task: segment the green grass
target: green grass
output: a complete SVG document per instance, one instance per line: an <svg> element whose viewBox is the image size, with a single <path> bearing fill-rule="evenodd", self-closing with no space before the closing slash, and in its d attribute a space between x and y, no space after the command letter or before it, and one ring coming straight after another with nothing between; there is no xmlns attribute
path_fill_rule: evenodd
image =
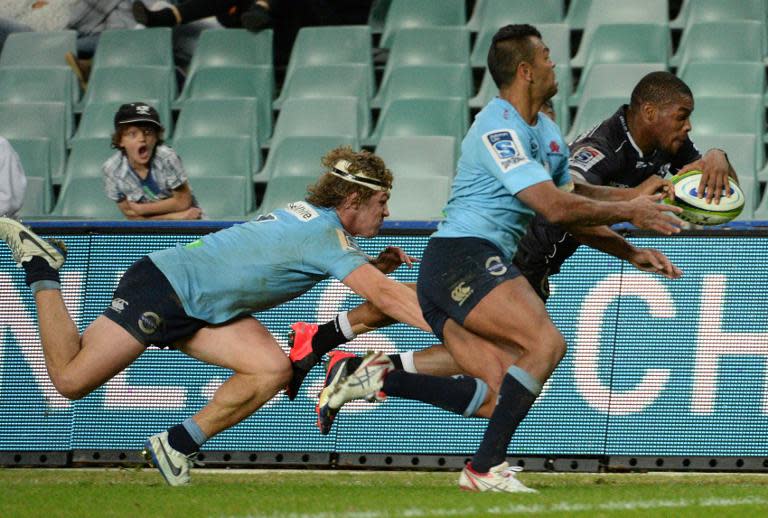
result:
<svg viewBox="0 0 768 518"><path fill-rule="evenodd" d="M457 487L457 473L251 470L226 471L198 470L194 472L192 486L169 488L153 469L0 469L0 517L118 517L212 517L285 516L327 518L342 516L361 518L412 516L568 516L601 517L664 516L674 517L729 516L761 516L768 507L768 476L740 474L586 474L524 473L520 479L539 490L539 494L472 494L461 492Z"/></svg>

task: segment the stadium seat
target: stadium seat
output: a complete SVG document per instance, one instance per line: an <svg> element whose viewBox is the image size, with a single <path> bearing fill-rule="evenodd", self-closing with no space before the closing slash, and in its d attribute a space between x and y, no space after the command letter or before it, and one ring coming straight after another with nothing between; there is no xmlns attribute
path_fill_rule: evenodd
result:
<svg viewBox="0 0 768 518"><path fill-rule="evenodd" d="M114 131L114 115L123 101L114 101L110 102L93 102L86 106L74 136L70 141L70 145L74 145L78 140L95 138L106 139L110 139ZM167 128L169 114L161 111L159 114L162 125ZM153 106L159 106L159 100L155 99L141 99L146 103ZM167 132L165 137L168 138Z"/></svg>
<svg viewBox="0 0 768 518"><path fill-rule="evenodd" d="M260 142L265 142L270 138L273 125L272 101L274 97L274 67L263 65L257 66L241 66L202 68L189 80L177 102L178 107L183 108L184 102L188 99L211 99L250 98L255 100L258 114L258 134Z"/></svg>
<svg viewBox="0 0 768 518"><path fill-rule="evenodd" d="M362 123L359 119L360 113L357 97L336 97L327 99L307 98L287 99L283 105L276 123L270 147L279 144L283 138L293 136L305 136L309 137L326 136L340 136L358 139L362 137L361 132Z"/></svg>
<svg viewBox="0 0 768 518"><path fill-rule="evenodd" d="M687 64L684 69L678 70L677 74L691 89L696 99L700 96L727 96L743 94L751 94L764 95L766 86L765 67L761 62L726 62L695 62Z"/></svg>
<svg viewBox="0 0 768 518"><path fill-rule="evenodd" d="M388 10L384 24L383 32L380 43L381 47L387 48L391 47L398 31L402 29L408 29L438 26L465 26L466 20L466 9L464 0L391 0L391 4Z"/></svg>
<svg viewBox="0 0 768 518"><path fill-rule="evenodd" d="M285 75L284 84L289 83L296 68L303 66L319 66L335 64L362 64L370 68L370 88L369 97L373 96L375 86L372 56L372 34L369 26L329 26L327 27L305 27L300 30L294 43Z"/></svg>
<svg viewBox="0 0 768 518"><path fill-rule="evenodd" d="M111 139L107 138L83 138L73 143L67 163L65 178L76 178L80 177L103 178L102 166L107 159L117 151L111 145Z"/></svg>
<svg viewBox="0 0 768 518"><path fill-rule="evenodd" d="M432 220L443 219L443 210L450 196L452 179L447 177L438 176L422 177L414 177L404 176L398 178L394 183L388 206L390 214L389 219L393 221L404 220ZM426 197L425 193L430 193Z"/></svg>
<svg viewBox="0 0 768 518"><path fill-rule="evenodd" d="M211 137L244 136L251 141L251 164L260 164L261 144L259 140L257 107L255 99L243 98L232 98L230 99L190 99L186 101L177 121L177 128L173 140L185 137Z"/></svg>
<svg viewBox="0 0 768 518"><path fill-rule="evenodd" d="M64 57L67 52L77 53L76 44L77 33L71 29L63 31L27 32L16 32L10 34L3 45L0 55L0 67L14 66L19 67L52 67L69 68Z"/></svg>
<svg viewBox="0 0 768 518"><path fill-rule="evenodd" d="M591 128L616 112L621 105L629 102L629 90L624 95L611 97L591 97L583 101L579 107L574 118L572 125L567 135L566 140L569 144L573 142L577 136Z"/></svg>
<svg viewBox="0 0 768 518"><path fill-rule="evenodd" d="M259 207L258 212L262 214L266 214L272 211L283 207L289 202L304 200L307 195L307 187L314 184L317 180L319 176L315 175L299 176L283 176L272 178L267 185L263 200Z"/></svg>
<svg viewBox="0 0 768 518"><path fill-rule="evenodd" d="M473 67L486 67L488 51L493 36L499 28L507 24L524 23L533 23L542 35L542 39L550 49L550 57L556 63L570 63L570 29L565 23L560 23L561 17L557 17L556 13L562 11L562 2L557 0L533 3L528 1L512 0L516 8L497 8L493 5L489 5L488 19L483 21L471 53L470 62ZM501 6L509 4L511 0L487 0ZM532 9L536 14L528 14Z"/></svg>
<svg viewBox="0 0 768 518"><path fill-rule="evenodd" d="M585 27L592 0L571 0L564 21L572 30L583 30Z"/></svg>
<svg viewBox="0 0 768 518"><path fill-rule="evenodd" d="M66 104L61 102L37 102L33 103L0 103L0 135L10 140L32 138L38 137L49 140L51 176L53 182L57 183L63 175L66 155Z"/></svg>
<svg viewBox="0 0 768 518"><path fill-rule="evenodd" d="M273 31L269 28L256 33L241 29L226 28L228 29L206 29L200 35L187 74L188 80L195 76L198 70L205 68L218 67L273 65Z"/></svg>
<svg viewBox="0 0 768 518"><path fill-rule="evenodd" d="M93 70L103 67L148 66L158 66L172 69L174 65L171 29L166 27L156 27L139 30L127 29L112 29L103 31L100 36L93 59Z"/></svg>
<svg viewBox="0 0 768 518"><path fill-rule="evenodd" d="M696 97L694 111L691 118L693 130L699 135L721 135L727 133L737 133L755 136L759 140L755 150L755 164L763 164L763 154L762 137L765 126L765 118L762 95L735 95L726 97Z"/></svg>
<svg viewBox="0 0 768 518"><path fill-rule="evenodd" d="M381 138L376 148L376 154L382 158L388 167L393 173L396 185L402 177L443 177L452 179L455 174L457 157L456 152L456 141L455 137L437 136L422 136L394 137L386 136Z"/></svg>
<svg viewBox="0 0 768 518"><path fill-rule="evenodd" d="M373 0L369 13L367 24L371 29L373 33L378 34L382 33L387 13L391 4L391 0Z"/></svg>
<svg viewBox="0 0 768 518"><path fill-rule="evenodd" d="M361 123L360 133L367 136L370 132L371 119L369 94L371 90L370 79L370 70L367 65L355 64L342 64L344 65L304 66L296 68L289 82L283 85L281 94L274 104L274 108L279 108L286 99L312 98L353 97L358 99L359 119Z"/></svg>
<svg viewBox="0 0 768 518"><path fill-rule="evenodd" d="M228 177L241 176L251 181L253 174L254 168L258 168L261 164L252 164L251 141L247 136L237 136L219 137L207 136L205 137L180 137L175 139L173 147L181 159L187 175L191 178L224 176Z"/></svg>
<svg viewBox="0 0 768 518"><path fill-rule="evenodd" d="M243 220L247 214L253 210L254 188L251 179L239 175L234 177L216 176L197 177L189 181L190 185L199 205L203 211L206 218L214 220Z"/></svg>
<svg viewBox="0 0 768 518"><path fill-rule="evenodd" d="M671 50L670 30L664 25L650 24L606 24L596 28L589 47L586 51L581 76L588 75L590 69L594 64L617 63L662 63L666 67L669 61Z"/></svg>
<svg viewBox="0 0 768 518"><path fill-rule="evenodd" d="M52 215L67 218L81 218L107 220L121 220L126 219L115 202L108 198L104 189L104 182L102 178L88 177L67 178L63 185L58 201Z"/></svg>
<svg viewBox="0 0 768 518"><path fill-rule="evenodd" d="M617 64L595 64L589 71L587 77L583 75L575 92L568 103L573 106L579 105L583 99L594 97L629 96L635 86L641 78L651 72L658 71L666 71L666 63L646 63L628 64L621 63Z"/></svg>
<svg viewBox="0 0 768 518"><path fill-rule="evenodd" d="M66 110L66 136L71 137L74 125L73 104L79 94L74 94L72 90L74 86L71 80L72 71L59 67L0 67L0 102L60 102L65 104Z"/></svg>
<svg viewBox="0 0 768 518"><path fill-rule="evenodd" d="M630 24L646 24L659 25L668 31L668 0L647 0L643 2L615 2L615 0L592 0L580 45L576 54L571 61L572 67L584 67L597 30L601 25ZM621 46L629 51L631 45ZM659 44L653 41L654 48ZM610 45L605 40L603 44ZM628 32L626 37L631 37Z"/></svg>
<svg viewBox="0 0 768 518"><path fill-rule="evenodd" d="M253 179L257 182L266 182L277 176L310 176L321 171L321 158L329 151L340 146L349 146L355 150L359 150L359 142L357 138L350 136L334 136L328 137L324 136L304 137L299 136L295 137L285 137L278 143L270 147L264 168Z"/></svg>
<svg viewBox="0 0 768 518"><path fill-rule="evenodd" d="M23 204L17 215L25 219L32 218L45 218L48 214L52 196L50 187L46 182L44 178L27 176L27 182Z"/></svg>
<svg viewBox="0 0 768 518"><path fill-rule="evenodd" d="M564 12L564 0L542 0L534 3L529 0L476 0L470 19L467 23L467 28L474 32L481 32L490 27L495 27L494 31L509 23L530 23L538 27L540 23L562 23Z"/></svg>
<svg viewBox="0 0 768 518"><path fill-rule="evenodd" d="M28 181L27 195L23 209L22 215L40 215L48 212L52 209L53 195L50 166L50 143L49 138L32 137L8 139L18 156Z"/></svg>
<svg viewBox="0 0 768 518"><path fill-rule="evenodd" d="M157 98L158 103L154 105L165 125L167 135L172 134L171 100L176 94L171 92L175 84L175 76L173 71L165 67L145 66L136 66L132 67L105 67L95 70L83 99L83 108L93 102L118 102L125 103Z"/></svg>
<svg viewBox="0 0 768 518"><path fill-rule="evenodd" d="M680 29L701 22L716 22L726 20L748 20L765 21L766 15L766 5L764 0L740 0L736 2L724 2L720 0L683 0L679 15L670 22L670 27Z"/></svg>
<svg viewBox="0 0 768 518"><path fill-rule="evenodd" d="M386 85L389 80L389 76L394 69L403 66L419 66L443 64L469 64L470 34L465 28L447 27L428 27L420 29L401 29L398 33L398 37L391 48L381 83Z"/></svg>
<svg viewBox="0 0 768 518"><path fill-rule="evenodd" d="M684 32L677 53L670 59L670 64L684 70L689 62L719 62L728 61L735 62L744 61L763 62L763 50L764 26L762 22L754 21L723 21L721 22L702 22L691 26Z"/></svg>
<svg viewBox="0 0 768 518"><path fill-rule="evenodd" d="M457 138L457 147L469 127L469 116L467 104L465 98L436 98L432 99L401 99L393 101L383 109L377 127L367 144L376 145L383 136L447 136Z"/></svg>
<svg viewBox="0 0 768 518"><path fill-rule="evenodd" d="M469 98L472 92L472 72L467 64L443 64L441 65L404 66L394 68L391 72L386 83L382 84L377 96L373 100L373 106L381 107L396 99L410 98L460 97Z"/></svg>

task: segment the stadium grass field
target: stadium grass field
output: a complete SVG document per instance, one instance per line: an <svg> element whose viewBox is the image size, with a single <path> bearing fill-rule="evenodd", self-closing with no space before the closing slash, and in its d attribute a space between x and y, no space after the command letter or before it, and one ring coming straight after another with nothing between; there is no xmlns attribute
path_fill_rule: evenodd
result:
<svg viewBox="0 0 768 518"><path fill-rule="evenodd" d="M0 469L0 517L123 517L301 517L353 517L357 518L443 516L506 516L511 515L617 517L638 516L698 517L705 516L764 516L768 506L768 475L752 474L586 474L526 473L521 477L527 484L539 490L539 494L474 494L461 492L456 486L458 473L347 471L229 470L196 470L192 486L176 488L167 487L157 472L148 469L19 469Z"/></svg>

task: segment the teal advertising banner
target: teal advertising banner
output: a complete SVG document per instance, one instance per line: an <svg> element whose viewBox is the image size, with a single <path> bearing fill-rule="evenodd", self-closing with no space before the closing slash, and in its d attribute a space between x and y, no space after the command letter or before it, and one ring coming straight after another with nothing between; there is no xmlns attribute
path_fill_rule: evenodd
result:
<svg viewBox="0 0 768 518"><path fill-rule="evenodd" d="M552 280L552 297L547 307L570 349L512 442L511 455L768 455L768 377L765 370L768 363L768 237L739 231L733 235L691 235L668 238L630 237L632 244L662 249L685 273L679 281L636 271L631 265L583 247ZM139 449L144 439L198 411L229 374L226 370L201 364L176 351L150 349L132 366L86 398L72 402L58 395L48 380L38 336L33 300L6 247L0 247L0 451L63 451L81 449ZM207 442L208 450L396 453L462 455L475 451L486 421L458 417L416 402L391 399L379 404L355 401L341 411L330 436L321 436L315 427L314 409L323 374L318 367L309 377L295 402L280 394L245 422ZM200 233L176 232L171 226L161 232L131 229L125 231L46 233L66 240L70 252L62 274L64 298L81 331L107 307L120 275L134 261L148 252L196 239ZM286 349L289 325L298 320L322 322L361 301L337 281L325 281L299 299L257 315ZM419 350L437 342L433 336L400 324L358 338L344 348L361 354L370 349L393 351ZM373 255L388 245L400 246L412 255L420 256L427 241L426 233L404 233L363 240L366 251ZM393 277L403 281L416 281L417 268L397 270Z"/></svg>

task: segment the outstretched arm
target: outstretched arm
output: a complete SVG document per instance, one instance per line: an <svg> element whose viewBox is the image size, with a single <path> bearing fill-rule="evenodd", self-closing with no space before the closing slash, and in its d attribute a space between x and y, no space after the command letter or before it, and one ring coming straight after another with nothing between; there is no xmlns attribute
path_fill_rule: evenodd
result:
<svg viewBox="0 0 768 518"><path fill-rule="evenodd" d="M365 264L354 270L341 281L356 293L371 302L385 314L397 321L405 323L431 333L431 329L424 319L415 292L405 285L389 278L373 266L369 264Z"/></svg>

